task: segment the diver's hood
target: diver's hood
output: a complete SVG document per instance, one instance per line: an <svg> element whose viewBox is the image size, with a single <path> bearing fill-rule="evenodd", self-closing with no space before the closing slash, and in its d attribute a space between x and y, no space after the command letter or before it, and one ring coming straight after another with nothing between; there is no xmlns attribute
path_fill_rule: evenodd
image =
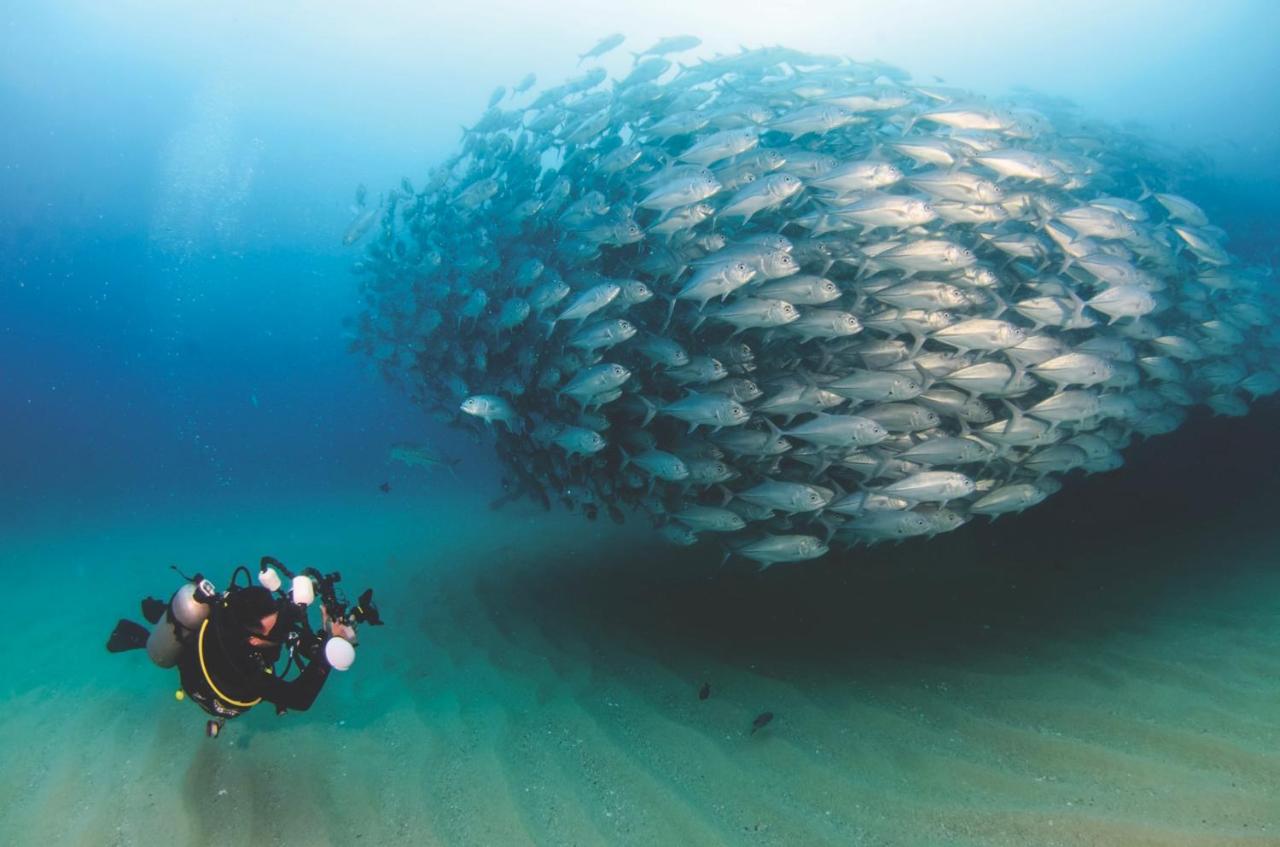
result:
<svg viewBox="0 0 1280 847"><path fill-rule="evenodd" d="M236 590L227 597L226 605L232 622L240 629L247 633L255 634L262 618L279 611L279 603L269 590L261 586L252 586Z"/></svg>

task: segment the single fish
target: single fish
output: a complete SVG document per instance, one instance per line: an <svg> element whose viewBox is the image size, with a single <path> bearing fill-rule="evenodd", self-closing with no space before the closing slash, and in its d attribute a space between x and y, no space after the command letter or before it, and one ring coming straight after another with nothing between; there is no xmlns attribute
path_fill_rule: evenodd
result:
<svg viewBox="0 0 1280 847"><path fill-rule="evenodd" d="M625 36L620 33L615 33L604 37L591 48L578 56L578 61L579 65L583 60L590 58L597 58L611 51L622 44L625 40Z"/></svg>
<svg viewBox="0 0 1280 847"><path fill-rule="evenodd" d="M426 446L406 442L394 444L389 450L389 459L406 465L433 470L441 468L448 470L451 475L456 477L456 468L462 459L447 457ZM389 483L384 482L384 492L390 489Z"/></svg>

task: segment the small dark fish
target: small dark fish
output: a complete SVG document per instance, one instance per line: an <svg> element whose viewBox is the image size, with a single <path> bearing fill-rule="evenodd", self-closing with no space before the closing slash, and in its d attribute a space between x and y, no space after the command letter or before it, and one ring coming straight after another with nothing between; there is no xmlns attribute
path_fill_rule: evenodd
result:
<svg viewBox="0 0 1280 847"><path fill-rule="evenodd" d="M773 720L774 716L772 712L766 711L757 716L753 722L750 734L754 734L758 730L766 726Z"/></svg>
<svg viewBox="0 0 1280 847"><path fill-rule="evenodd" d="M611 520L620 525L625 522L625 517L622 511L616 506L612 504L608 504L608 513Z"/></svg>
<svg viewBox="0 0 1280 847"><path fill-rule="evenodd" d="M698 694L699 700L706 700L709 698L711 689L709 683L704 682L700 689Z"/></svg>
<svg viewBox="0 0 1280 847"><path fill-rule="evenodd" d="M384 482L379 485L379 490L384 493L388 493L391 489L389 482Z"/></svg>

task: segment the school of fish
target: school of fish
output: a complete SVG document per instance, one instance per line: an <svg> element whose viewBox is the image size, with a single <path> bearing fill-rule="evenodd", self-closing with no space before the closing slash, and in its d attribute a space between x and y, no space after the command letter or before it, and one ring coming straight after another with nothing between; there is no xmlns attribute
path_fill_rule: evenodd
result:
<svg viewBox="0 0 1280 847"><path fill-rule="evenodd" d="M945 533L975 518L1023 511L1058 491L1067 475L1117 469L1130 440L1174 431L1198 403L1221 415L1245 415L1251 400L1278 392L1275 286L1268 270L1242 265L1196 203L1175 193L1177 173L1144 138L1091 121L1053 100L990 100L962 90L916 83L896 67L773 47L682 64L668 57L699 46L698 38L676 35L642 52L620 80L598 67L537 93L533 75L495 93L453 157L369 204L362 187L346 243L368 242L356 266L365 308L356 321L353 345L434 414L492 432L509 493L616 519L642 515L678 546L709 540L762 566L818 558L832 549ZM624 41L614 34L579 57L594 60Z"/></svg>

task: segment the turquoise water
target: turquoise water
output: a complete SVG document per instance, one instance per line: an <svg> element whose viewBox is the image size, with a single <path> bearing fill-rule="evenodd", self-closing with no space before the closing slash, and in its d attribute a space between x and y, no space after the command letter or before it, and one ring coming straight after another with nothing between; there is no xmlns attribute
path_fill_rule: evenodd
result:
<svg viewBox="0 0 1280 847"><path fill-rule="evenodd" d="M827 5L659 10L638 6L418 10L388 3L377 13L283 5L270 12L78 5L6 11L0 64L0 404L0 567L8 626L0 659L0 844L449 844L1266 845L1280 843L1280 656L1277 401L1262 400L1240 420L1196 414L1182 431L1137 445L1120 472L1075 479L1045 507L947 535L761 573L704 548L673 551L635 520L622 527L524 503L490 509L500 485L489 442L434 421L346 346L360 301L342 238L354 185L390 186L446 157L493 89L535 69L546 84L575 72L573 56L616 28L641 45L673 32L699 32L709 52L780 41L818 51L855 53L995 93L1025 82L1111 121L1131 118L1184 151L1198 176L1184 187L1232 237L1232 251L1263 265L1274 261L1280 114L1259 81L1278 77L1272 5L1240 2L1209 11L1194 4L1070 4L1009 19L999 4L867 6L856 21ZM202 711L174 698L177 674L102 648L114 621L177 586L171 565L225 579L263 555L343 573L348 593L373 585L388 625L364 630L355 667L330 679L313 709L280 717L254 710L208 741ZM457 477L390 461L390 445L408 440L461 459ZM774 721L752 734L752 719L768 710Z"/></svg>
<svg viewBox="0 0 1280 847"><path fill-rule="evenodd" d="M3 665L4 837L10 843L125 844L191 843L372 843L1153 844L1271 844L1275 838L1277 649L1275 532L1255 510L1186 531L1113 533L1111 539L1061 540L1054 552L1034 555L996 543L995 532L969 532L943 562L921 545L810 571L736 572L565 516L517 512L496 521L479 501L410 497L390 503L377 493L246 504L245 508L158 511L54 528L37 526L10 539L3 562L15 596L50 600L14 609ZM365 633L356 667L330 680L313 710L280 718L251 712L210 743L194 706L172 700L177 676L154 670L140 653L108 657L101 648L109 615L167 584L164 563L210 569L268 548L287 561L329 561L380 587L387 627ZM777 716L763 732L748 735L752 717L767 708Z"/></svg>

